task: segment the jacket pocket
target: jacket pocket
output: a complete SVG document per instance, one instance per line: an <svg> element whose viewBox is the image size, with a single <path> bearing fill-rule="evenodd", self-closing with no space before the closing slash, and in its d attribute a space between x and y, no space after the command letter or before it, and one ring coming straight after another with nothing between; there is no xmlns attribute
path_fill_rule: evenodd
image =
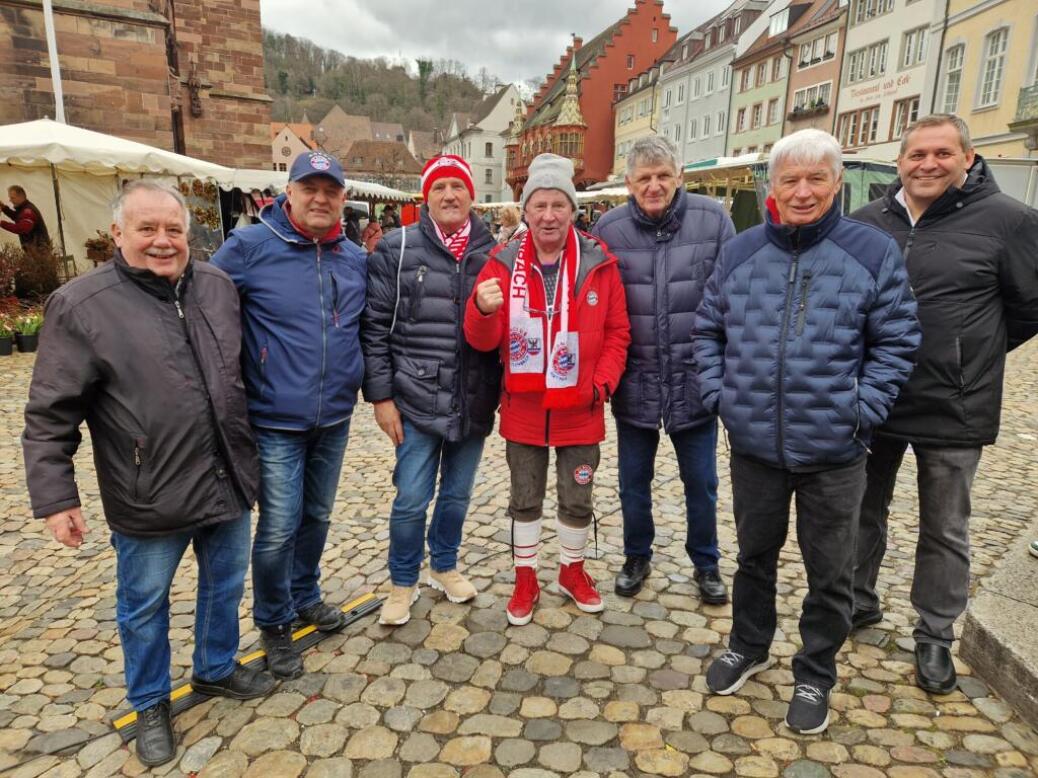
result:
<svg viewBox="0 0 1038 778"><path fill-rule="evenodd" d="M268 374L269 346L265 344L260 348L259 355L259 361L260 383L259 392L260 400L266 400L269 393L268 391L269 385Z"/></svg>
<svg viewBox="0 0 1038 778"><path fill-rule="evenodd" d="M415 284L410 301L409 319L412 323L417 320L419 315L421 306L425 293L425 277L427 272L427 268L424 264L419 266L415 276Z"/></svg>
<svg viewBox="0 0 1038 778"><path fill-rule="evenodd" d="M134 435L132 439L133 453L133 465L131 490L131 497L135 503L150 502L150 487L148 475L149 471L149 460L148 439L144 436Z"/></svg>
<svg viewBox="0 0 1038 778"><path fill-rule="evenodd" d="M404 403L422 414L435 415L437 411L437 398L439 386L439 374L440 360L432 359L423 359L401 356L396 361L396 373L394 377L394 395L400 397Z"/></svg>

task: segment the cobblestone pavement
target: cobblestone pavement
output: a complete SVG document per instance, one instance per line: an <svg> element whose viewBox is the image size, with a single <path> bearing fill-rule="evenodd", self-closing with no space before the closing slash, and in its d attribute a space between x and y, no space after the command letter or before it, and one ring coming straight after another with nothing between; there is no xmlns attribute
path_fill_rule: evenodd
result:
<svg viewBox="0 0 1038 778"><path fill-rule="evenodd" d="M248 702L211 700L180 715L175 723L181 743L176 761L154 772L165 775L414 778L517 776L715 775L864 778L1019 776L1038 774L1038 736L959 662L960 689L941 698L927 695L913 685L908 593L913 565L915 509L913 459L907 457L893 505L890 549L880 579L886 620L848 640L839 658L840 682L832 698L834 721L824 736L796 737L782 723L791 688L790 658L798 648L797 615L806 586L793 535L782 555L779 586L780 630L772 650L781 661L730 698L709 696L702 672L731 629L730 609L700 604L683 550L683 505L675 460L662 445L657 478L658 550L649 584L635 600L612 596L611 579L622 561L614 441L607 441L596 487L600 557L588 565L608 596L601 615L583 615L549 587L530 626L508 628L503 608L512 587L505 514L508 484L502 441L495 435L488 444L465 532L462 563L481 593L473 604L455 605L425 587L410 624L391 631L369 616L306 653L306 675L266 699ZM114 619L114 556L103 524L88 443L76 460L91 534L80 551L62 548L43 535L43 524L29 517L18 438L32 360L26 355L0 359L0 771L13 776L137 776L147 771L111 730L109 717L124 706L122 660ZM1011 354L1002 439L984 455L976 487L972 540L975 577L984 577L1034 514L1038 473L1038 345ZM385 587L392 453L365 406L355 419L324 565L324 590L334 603ZM172 595L173 680L189 675L195 574L192 560L186 558ZM719 533L723 550L722 571L730 581L736 552L725 447L722 442ZM542 555L541 583L555 577L557 549L551 540ZM244 649L258 641L247 610L249 592L240 614Z"/></svg>

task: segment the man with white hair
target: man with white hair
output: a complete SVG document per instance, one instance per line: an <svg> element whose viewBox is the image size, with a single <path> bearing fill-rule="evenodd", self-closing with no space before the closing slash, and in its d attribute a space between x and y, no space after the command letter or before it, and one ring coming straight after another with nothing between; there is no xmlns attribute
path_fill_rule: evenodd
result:
<svg viewBox="0 0 1038 778"><path fill-rule="evenodd" d="M617 595L635 597L649 573L655 535L651 489L661 424L673 445L684 490L687 530L684 547L694 567L694 577L703 603L724 604L729 598L718 568L719 553L716 527L717 475L716 464L717 418L702 406L689 336L694 316L721 246L736 233L731 220L722 207L710 198L685 193L675 148L664 138L654 135L637 141L628 153L626 182L630 195L628 203L605 214L592 230L616 254L624 283L632 336L626 370L611 404L616 422L625 561L614 582Z"/></svg>
<svg viewBox="0 0 1038 778"><path fill-rule="evenodd" d="M208 263L195 263L188 258L188 207L175 188L137 180L125 186L114 207L112 234L118 248L111 262L69 282L49 298L25 416L24 459L34 515L44 519L55 540L78 549L87 532L73 466L83 420L90 430L101 500L116 555L116 618L122 643L128 701L137 712L137 757L144 765L160 765L175 758L176 746L170 718L169 592L181 558L190 544L199 567L192 687L205 694L247 699L271 692L275 679L235 662L239 636L238 612L249 558L250 508L258 491L259 465L247 414L239 361L241 333L237 292L229 277Z"/></svg>
<svg viewBox="0 0 1038 778"><path fill-rule="evenodd" d="M822 732L828 725L828 698L836 680L835 656L850 630L855 533L865 481L865 458L872 432L883 421L911 371L920 336L915 304L900 249L887 233L843 217L837 197L842 184L841 148L831 134L810 128L776 142L769 160L770 194L766 222L740 234L723 246L695 322L693 343L704 407L719 414L729 434L734 515L739 546L738 567L733 584L733 623L728 648L707 668L707 685L714 694L734 694L750 676L770 666L768 651L777 625L775 603L778 556L787 536L791 496L797 503L797 535L806 572L808 590L799 622L803 646L791 661L795 685L785 724L802 735Z"/></svg>

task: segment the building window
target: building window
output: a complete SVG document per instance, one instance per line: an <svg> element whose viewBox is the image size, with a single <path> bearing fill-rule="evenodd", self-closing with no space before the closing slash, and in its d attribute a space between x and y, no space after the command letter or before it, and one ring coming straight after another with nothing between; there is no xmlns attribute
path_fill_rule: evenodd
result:
<svg viewBox="0 0 1038 778"><path fill-rule="evenodd" d="M709 114L703 117L703 138L709 137L710 133L711 117ZM692 126L695 127L695 120L692 121Z"/></svg>
<svg viewBox="0 0 1038 778"><path fill-rule="evenodd" d="M658 42L658 37L659 33L657 28L653 28L651 32L651 41L654 43Z"/></svg>
<svg viewBox="0 0 1038 778"><path fill-rule="evenodd" d="M671 104L672 100L672 89L667 89L664 94L664 98L662 106L664 108L669 108Z"/></svg>
<svg viewBox="0 0 1038 778"><path fill-rule="evenodd" d="M751 68L744 68L740 73L740 84L739 91L744 92L751 88L751 79L752 73Z"/></svg>
<svg viewBox="0 0 1038 778"><path fill-rule="evenodd" d="M675 142L680 142L681 138L682 124L674 124L674 138Z"/></svg>
<svg viewBox="0 0 1038 778"><path fill-rule="evenodd" d="M825 83L814 85L810 87L798 90L794 93L793 110L794 114L813 109L828 108L830 101L832 82L825 82Z"/></svg>
<svg viewBox="0 0 1038 778"><path fill-rule="evenodd" d="M800 47L797 68L801 70L831 59L835 57L838 39L838 32L833 32L819 37L809 42L803 43Z"/></svg>
<svg viewBox="0 0 1038 778"><path fill-rule="evenodd" d="M721 88L723 89L729 86L731 71L731 66L725 66L721 72Z"/></svg>
<svg viewBox="0 0 1038 778"><path fill-rule="evenodd" d="M859 24L892 11L894 4L894 0L856 0L855 10L852 18L854 24Z"/></svg>
<svg viewBox="0 0 1038 778"><path fill-rule="evenodd" d="M927 31L926 27L920 27L904 34L902 44L901 69L913 67L923 62L925 58L927 35Z"/></svg>
<svg viewBox="0 0 1038 778"><path fill-rule="evenodd" d="M678 85L676 104L680 105L684 102L685 92L685 85L686 84L682 83Z"/></svg>
<svg viewBox="0 0 1038 778"><path fill-rule="evenodd" d="M717 120L715 133L719 135L725 133L726 119L726 114L723 110L717 113Z"/></svg>
<svg viewBox="0 0 1038 778"><path fill-rule="evenodd" d="M756 73L756 85L759 87L767 82L767 78L768 66L767 62L762 62L757 64Z"/></svg>
<svg viewBox="0 0 1038 778"><path fill-rule="evenodd" d="M711 71L707 74L706 85L706 93L707 95L711 94L714 90L715 86L715 71Z"/></svg>
<svg viewBox="0 0 1038 778"><path fill-rule="evenodd" d="M736 123L735 132L738 133L743 132L746 128L745 124L746 112L746 108L739 108L737 114L737 119Z"/></svg>
<svg viewBox="0 0 1038 778"><path fill-rule="evenodd" d="M493 157L493 143L488 141L485 145L485 157Z"/></svg>
<svg viewBox="0 0 1038 778"><path fill-rule="evenodd" d="M763 103L757 103L752 106L750 129L758 129L761 125L763 110Z"/></svg>
<svg viewBox="0 0 1038 778"><path fill-rule="evenodd" d="M583 137L582 133L574 132L564 132L555 136L553 140L553 148L544 148L545 151L552 151L558 155L574 159L583 157Z"/></svg>
<svg viewBox="0 0 1038 778"><path fill-rule="evenodd" d="M484 197L484 202L487 203L493 202L493 195L491 194L486 194Z"/></svg>
<svg viewBox="0 0 1038 778"><path fill-rule="evenodd" d="M765 144L762 149L763 153L769 153L774 145L769 143L770 144Z"/></svg>
<svg viewBox="0 0 1038 778"><path fill-rule="evenodd" d="M876 141L878 126L879 106L877 105L846 113L840 115L837 125L837 131L836 136L843 147L848 148L867 145Z"/></svg>
<svg viewBox="0 0 1038 778"><path fill-rule="evenodd" d="M789 11L788 7L772 15L769 24L769 37L773 37L782 33L788 29Z"/></svg>
<svg viewBox="0 0 1038 778"><path fill-rule="evenodd" d="M752 146L747 147L746 152L748 154L753 154L757 153L758 147L754 145Z"/></svg>
<svg viewBox="0 0 1038 778"><path fill-rule="evenodd" d="M901 138L906 127L918 118L920 99L918 95L914 97L895 102L894 106L892 123L890 135L890 140L897 140Z"/></svg>
<svg viewBox="0 0 1038 778"><path fill-rule="evenodd" d="M690 141L697 139L698 135L698 128L696 119L691 119L689 126L689 132L688 137Z"/></svg>
<svg viewBox="0 0 1038 778"><path fill-rule="evenodd" d="M1002 28L988 34L985 39L984 59L982 67L982 77L978 107L986 107L995 105L999 102L1003 83L1005 56L1008 38L1008 28Z"/></svg>
<svg viewBox="0 0 1038 778"><path fill-rule="evenodd" d="M620 83L615 83L613 89L613 102L617 101L627 94L627 88L626 84Z"/></svg>
<svg viewBox="0 0 1038 778"><path fill-rule="evenodd" d="M848 78L849 84L878 77L885 74L888 45L888 41L882 41L852 52L849 57Z"/></svg>
<svg viewBox="0 0 1038 778"><path fill-rule="evenodd" d="M493 184L493 173L492 169L487 169L485 171L484 184Z"/></svg>
<svg viewBox="0 0 1038 778"><path fill-rule="evenodd" d="M778 110L778 106L779 102L777 98L769 100L767 114L767 124L770 125L777 123L779 121Z"/></svg>
<svg viewBox="0 0 1038 778"><path fill-rule="evenodd" d="M783 75L783 65L784 57L780 55L772 59L772 81L777 81L781 79Z"/></svg>
<svg viewBox="0 0 1038 778"><path fill-rule="evenodd" d="M736 157L740 155L741 151L741 148L736 148L732 150L732 154L731 155Z"/></svg>
<svg viewBox="0 0 1038 778"><path fill-rule="evenodd" d="M629 54L627 57L627 70L633 70L635 66L635 55Z"/></svg>
<svg viewBox="0 0 1038 778"><path fill-rule="evenodd" d="M687 59L688 55L688 46L689 45L685 44L682 46L681 55L681 59Z"/></svg>
<svg viewBox="0 0 1038 778"><path fill-rule="evenodd" d="M735 17L734 26L734 35L737 36L741 33L741 16Z"/></svg>
<svg viewBox="0 0 1038 778"><path fill-rule="evenodd" d="M961 44L948 49L945 56L946 66L943 105L943 113L953 113L957 111L960 93L965 45Z"/></svg>
<svg viewBox="0 0 1038 778"><path fill-rule="evenodd" d="M693 98L700 98L701 94L702 85L700 77L696 77L693 82Z"/></svg>

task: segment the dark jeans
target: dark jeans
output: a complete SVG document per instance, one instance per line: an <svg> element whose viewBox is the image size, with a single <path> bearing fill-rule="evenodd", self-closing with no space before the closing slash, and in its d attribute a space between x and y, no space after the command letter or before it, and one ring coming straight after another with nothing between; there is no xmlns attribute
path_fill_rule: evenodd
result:
<svg viewBox="0 0 1038 778"><path fill-rule="evenodd" d="M738 566L733 585L733 627L728 647L747 656L763 656L768 652L776 627L776 587L778 558L787 536L791 496L796 498L797 536L806 572L808 591L804 599L799 623L803 647L792 659L795 680L828 689L836 683L835 657L850 630L854 542L865 479L865 458L853 463L814 472L796 472L772 467L732 452L731 461L733 504L739 549Z"/></svg>
<svg viewBox="0 0 1038 778"><path fill-rule="evenodd" d="M438 492L428 535L431 568L439 573L456 569L463 526L485 440L483 436L472 436L458 442L449 442L440 436L424 433L403 419L404 438L402 444L396 448L397 461L392 480L397 489L390 516L389 568L393 585L410 587L417 584L426 541L425 525L428 506L436 492L437 473L440 475Z"/></svg>
<svg viewBox="0 0 1038 778"><path fill-rule="evenodd" d="M707 570L717 568L719 556L716 527L716 511L718 480L716 465L717 422L713 421L707 424L670 435L678 463L680 476L684 486L687 528L685 548L695 568ZM634 555L651 558L655 533L651 491L656 454L660 440L660 430L641 428L617 421L619 489L623 519L624 549L625 557Z"/></svg>
<svg viewBox="0 0 1038 778"><path fill-rule="evenodd" d="M194 675L205 681L219 680L233 672L239 637L238 607L242 597L249 555L250 517L247 511L239 518L190 531L158 537L133 537L113 532L111 542L116 552L117 575L116 616L123 652L128 701L136 711L143 710L170 696L169 592L179 564L187 547L193 546L199 572L195 616Z"/></svg>
<svg viewBox="0 0 1038 778"><path fill-rule="evenodd" d="M320 561L327 537L349 431L349 420L329 427L303 432L295 432L256 428L255 433L261 467L259 514L252 554L255 622L260 628L291 623L298 611L320 601Z"/></svg>
<svg viewBox="0 0 1038 778"><path fill-rule="evenodd" d="M600 449L598 444L556 447L558 519L568 526L575 528L587 527L592 522L593 506L592 497L593 477L599 465ZM519 522L534 521L542 517L544 497L546 493L549 447L529 445L506 441L506 458L510 472L511 488L508 512L512 519Z"/></svg>
<svg viewBox="0 0 1038 778"><path fill-rule="evenodd" d="M917 541L911 601L919 617L913 634L917 642L930 642L950 647L954 639L953 623L967 606L969 583L969 520L971 513L971 489L983 449L922 446L912 444L916 460L919 503L919 536ZM867 464L867 488L862 501L854 581L854 603L857 610L878 610L880 606L876 585L887 542L887 522L897 476L907 445L906 441L876 435Z"/></svg>

